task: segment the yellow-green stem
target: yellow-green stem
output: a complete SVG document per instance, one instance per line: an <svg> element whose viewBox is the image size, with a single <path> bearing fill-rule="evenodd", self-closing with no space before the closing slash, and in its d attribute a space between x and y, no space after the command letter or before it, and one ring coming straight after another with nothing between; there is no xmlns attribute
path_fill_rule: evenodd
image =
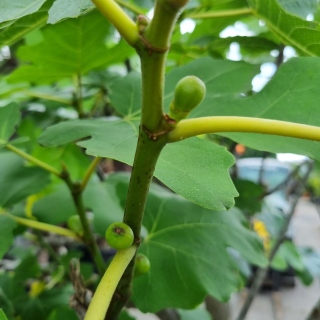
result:
<svg viewBox="0 0 320 320"><path fill-rule="evenodd" d="M31 97L53 101L68 105L71 105L71 100L60 98L53 95L46 94L40 93L35 92L27 90L24 90L21 92Z"/></svg>
<svg viewBox="0 0 320 320"><path fill-rule="evenodd" d="M138 246L134 245L129 248L124 250L119 250L116 254L100 282L90 303L89 307L85 316L84 320L104 320L107 311L112 298L114 294L118 284L124 272L136 253L137 247Z"/></svg>
<svg viewBox="0 0 320 320"><path fill-rule="evenodd" d="M121 6L126 8L132 12L138 15L144 15L147 11L131 3L126 2L121 0L114 0Z"/></svg>
<svg viewBox="0 0 320 320"><path fill-rule="evenodd" d="M42 168L43 169L52 173L59 177L61 173L58 170L44 162L28 154L21 150L10 144L5 145L5 147L9 150L13 152L32 163Z"/></svg>
<svg viewBox="0 0 320 320"><path fill-rule="evenodd" d="M47 232L51 232L57 234L71 238L72 238L78 241L82 241L81 240L77 235L77 234L72 231L71 230L60 227L45 223L29 219L18 217L16 216L1 210L0 214L4 214L9 217L16 221L18 223L25 226L35 229Z"/></svg>
<svg viewBox="0 0 320 320"><path fill-rule="evenodd" d="M134 22L123 10L114 0L91 0L97 7L104 16L111 22L121 35L131 46L135 46L135 45L139 38L138 28Z"/></svg>
<svg viewBox="0 0 320 320"><path fill-rule="evenodd" d="M189 119L180 121L172 131L168 135L168 142L175 142L194 136L211 133L228 132L234 132L255 133L275 135L304 139L320 141L320 127L318 127L290 122L268 119L244 117L228 116L218 116L214 117L208 117Z"/></svg>
<svg viewBox="0 0 320 320"><path fill-rule="evenodd" d="M100 162L101 161L101 157L96 157L91 163L85 174L81 183L81 193L85 189L89 181L89 180L97 166Z"/></svg>
<svg viewBox="0 0 320 320"><path fill-rule="evenodd" d="M204 19L221 18L233 16L243 15L248 14L252 14L252 9L250 8L242 8L240 9L226 10L197 13L191 13L184 16L185 18L198 19Z"/></svg>

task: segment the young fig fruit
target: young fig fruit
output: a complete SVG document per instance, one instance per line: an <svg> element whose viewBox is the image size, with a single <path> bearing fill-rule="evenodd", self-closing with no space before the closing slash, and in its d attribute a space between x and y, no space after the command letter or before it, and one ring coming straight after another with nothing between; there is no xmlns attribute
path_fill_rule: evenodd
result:
<svg viewBox="0 0 320 320"><path fill-rule="evenodd" d="M172 101L168 115L169 117L177 122L181 120L186 118L189 114L196 106L200 104L204 97L206 92L206 87L202 80L195 76L186 76L179 81L175 87L174 100Z"/></svg>
<svg viewBox="0 0 320 320"><path fill-rule="evenodd" d="M136 276L144 274L148 272L150 268L150 261L144 254L138 253L136 256L135 267L134 271L134 275Z"/></svg>
<svg viewBox="0 0 320 320"><path fill-rule="evenodd" d="M122 222L118 222L111 224L106 231L105 236L106 240L110 246L111 247L117 250L121 250L129 248L133 243L134 239L134 235L132 229L126 224Z"/></svg>

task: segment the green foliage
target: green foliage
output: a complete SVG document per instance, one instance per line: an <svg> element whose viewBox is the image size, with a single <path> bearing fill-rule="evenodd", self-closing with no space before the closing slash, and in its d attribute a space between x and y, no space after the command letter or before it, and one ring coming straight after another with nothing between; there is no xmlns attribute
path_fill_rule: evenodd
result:
<svg viewBox="0 0 320 320"><path fill-rule="evenodd" d="M81 286L81 276L69 268L71 258L81 259L81 270L87 289L94 291L99 280L96 273L106 269L100 252L110 258L114 251L105 251L105 229L116 221L135 220L142 232L134 232L135 242L141 238L138 255L145 254L150 261L150 270L134 278L132 300L141 311L155 312L163 308L176 308L181 320L211 318L205 309L197 308L207 294L225 302L233 292L241 288L249 275L248 264L264 267L267 263L261 240L250 228L249 213L264 221L274 242L284 221L275 203L263 206L263 188L251 182L231 179L229 171L236 159L221 143L230 137L229 147L238 142L257 150L272 152L295 152L320 161L320 142L266 135L229 132L221 132L214 142L205 136L194 137L175 143L167 143L167 135L173 128L162 115L168 113L177 83L186 76L199 77L206 85L206 98L189 114L188 119L212 116L235 116L282 120L319 127L320 39L318 16L319 6L315 0L234 0L191 0L177 20L177 27L165 28L168 16L160 17L161 27L157 28L157 20L137 35L136 51L125 43L127 30L119 30L124 37L120 40L115 29L94 7L91 1L43 0L5 1L0 4L0 46L9 46L0 52L0 259L4 258L0 270L0 313L0 319L43 320L78 319L76 312L67 305L74 290L69 279ZM290 241L284 241L272 262L273 268L283 270L291 265L306 285L320 274L319 254L310 248L299 249ZM253 92L252 83L264 62L274 62L278 70L261 92ZM130 18L149 11L155 3L149 0L118 1ZM159 147L161 151L159 158L146 157L144 172L133 165L136 152L143 159L141 152L143 142ZM116 297L129 295L133 266L132 262L122 277ZM153 44L158 35L165 37L169 29L174 30L166 66L164 50ZM186 18L197 20L194 32L182 34L179 25ZM287 61L282 56L286 44L294 47L300 56ZM19 225L21 218L28 219L29 225L45 226L46 233ZM310 180L315 195L319 194L317 166ZM81 224L81 232L72 233L67 227L70 218ZM221 31L240 29L247 32L225 37ZM239 46L237 61L231 61L234 42ZM118 319L134 319L124 308ZM56 230L70 231L68 238L55 234ZM129 183L129 175L120 170L138 172ZM179 96L189 103L195 96L191 89L191 97ZM315 14L315 21L306 21L308 14ZM146 138L136 149L139 135ZM119 28L122 18L112 22ZM147 195L153 172L155 179ZM151 87L147 93L142 83Z"/></svg>
<svg viewBox="0 0 320 320"><path fill-rule="evenodd" d="M2 182L0 186L0 207L7 207L22 201L30 195L34 194L42 190L49 182L49 176L47 172L37 167L25 167L22 159L16 155L8 152L0 152L0 165L2 169L0 172L0 179Z"/></svg>
<svg viewBox="0 0 320 320"><path fill-rule="evenodd" d="M233 163L233 158L225 149L215 145L205 140L195 138L183 141L176 145L168 145L160 156L155 172L155 176L168 186L169 188L188 199L210 209L221 210L232 207L234 203L233 197L237 195L236 191L233 187L227 170ZM136 119L131 124L126 121L116 121L81 120L62 123L48 129L40 136L39 140L40 144L47 146L55 146L63 144L90 136L89 140L79 142L78 145L86 149L86 152L91 155L112 158L131 165L133 163L134 149L136 142ZM211 160L213 156L219 159L215 164Z"/></svg>
<svg viewBox="0 0 320 320"><path fill-rule="evenodd" d="M315 0L302 0L304 1L298 0L289 0L291 1L283 0L279 0L279 4L287 11L303 18L306 18L308 14L313 13L316 11L317 7L317 1Z"/></svg>
<svg viewBox="0 0 320 320"><path fill-rule="evenodd" d="M210 74L217 71L217 61L212 61L212 64L202 65L201 60L191 64L194 74L204 79L208 92L220 92L219 83L227 83L222 93L218 96L208 94L202 103L201 108L197 108L191 115L196 117L205 116L219 116L223 115L228 116L250 116L260 118L275 119L302 123L316 126L319 125L319 110L316 98L318 90L318 73L313 71L320 67L320 62L318 58L294 58L281 66L276 74L261 92L244 98L234 92L228 90L228 84L237 82L238 86L242 85L242 92L246 92L243 81L238 83L238 77L230 71L223 82L218 78L214 78L210 81L206 81L205 74ZM222 135L230 138L251 148L275 153L280 152L288 152L302 154L306 155L312 158L319 159L318 143L299 139L257 134L233 133L223 133ZM242 63L223 61L225 65L233 66L234 69L243 65Z"/></svg>
<svg viewBox="0 0 320 320"><path fill-rule="evenodd" d="M5 28L1 28L1 24L0 27L1 31L0 36L0 45L9 45L9 46L14 44L25 37L30 32L37 28L40 28L46 25L46 22L48 18L48 10L54 2L54 0L47 0L45 1L41 1L45 3L40 7L38 11L32 13L24 16L20 18L9 21ZM40 3L40 1L36 1L33 3Z"/></svg>
<svg viewBox="0 0 320 320"><path fill-rule="evenodd" d="M4 258L3 257L11 246L14 238L13 231L16 227L17 225L13 220L6 216L2 215L0 217L0 230L1 234L0 249L0 258Z"/></svg>
<svg viewBox="0 0 320 320"><path fill-rule="evenodd" d="M224 249L229 246L236 249L249 261L255 264L265 265L265 258L261 252L261 243L253 234L242 225L244 219L238 211L232 210L228 212L214 212L200 207L170 193L162 191L158 197L159 190L152 190L148 201L144 223L148 233L140 248L140 252L148 256L151 266L149 273L136 278L134 282L134 293L133 298L138 307L143 311L156 311L165 307L193 308L199 304L208 293L221 300L227 300L232 292L241 284L241 280L236 270L234 261Z"/></svg>
<svg viewBox="0 0 320 320"><path fill-rule="evenodd" d="M4 0L1 4L0 9L2 13L0 21L1 23L6 21L15 20L27 15L31 14L37 11L46 0L28 0L23 2L25 3L15 3L8 0Z"/></svg>
<svg viewBox="0 0 320 320"><path fill-rule="evenodd" d="M6 144L15 131L15 127L18 123L20 119L19 106L13 103L9 105L0 109L0 129L1 127L0 134L0 147Z"/></svg>
<svg viewBox="0 0 320 320"><path fill-rule="evenodd" d="M178 313L180 317L181 320L191 320L195 319L210 320L212 319L208 311L207 311L203 308L196 308L198 309L190 310L186 310L178 309Z"/></svg>
<svg viewBox="0 0 320 320"><path fill-rule="evenodd" d="M235 198L235 206L239 208L245 212L250 214L254 214L261 211L262 203L262 197L264 190L262 186L255 183L251 181L245 180L237 179L233 181L235 186L239 193L239 197Z"/></svg>
<svg viewBox="0 0 320 320"><path fill-rule="evenodd" d="M297 272L299 272L303 271L304 267L301 257L297 249L294 244L290 241L285 241L281 246L275 257L272 262L272 267L279 270L285 270L290 266L294 268Z"/></svg>
<svg viewBox="0 0 320 320"><path fill-rule="evenodd" d="M5 314L1 308L0 310L0 320L7 320L7 318Z"/></svg>
<svg viewBox="0 0 320 320"><path fill-rule="evenodd" d="M276 0L249 0L248 2L258 17L264 20L272 32L276 34L283 43L294 46L296 48L303 54L309 56L319 56L320 52L320 46L318 42L320 34L319 27L318 29L319 24L311 21L306 21L298 17L288 13L280 6ZM294 7L290 5L290 9L295 12L302 12L298 9L293 9Z"/></svg>
<svg viewBox="0 0 320 320"><path fill-rule="evenodd" d="M37 44L20 47L18 54L21 59L26 62L32 63L32 65L25 65L20 67L10 75L9 80L13 82L26 81L41 83L51 82L73 76L76 74L82 74L94 69L104 67L108 61L108 51L103 40L108 35L109 29L109 25L99 12L95 12L77 19L67 20L57 25L49 26L43 30L43 41ZM90 39L90 42L84 41L84 39Z"/></svg>
<svg viewBox="0 0 320 320"><path fill-rule="evenodd" d="M74 1L70 3L64 0L56 0L52 6L49 11L49 15L48 22L50 24L54 24L63 20L70 18L76 18L90 11L94 8L94 6L92 2L88 0L80 0Z"/></svg>

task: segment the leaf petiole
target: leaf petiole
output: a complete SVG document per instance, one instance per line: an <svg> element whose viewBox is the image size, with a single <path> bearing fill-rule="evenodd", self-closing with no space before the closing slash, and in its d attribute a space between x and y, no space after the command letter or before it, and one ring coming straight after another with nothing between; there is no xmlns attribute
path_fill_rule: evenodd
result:
<svg viewBox="0 0 320 320"><path fill-rule="evenodd" d="M139 39L139 35L137 26L134 22L123 10L114 0L91 0L97 7L100 11L114 26L118 31L123 38L127 41L129 45L134 46Z"/></svg>
<svg viewBox="0 0 320 320"><path fill-rule="evenodd" d="M80 241L82 240L77 236L77 234L72 231L68 229L41 222L29 219L18 217L0 209L0 214L4 214L20 224L31 228L43 231L50 232L64 236L75 239L75 240Z"/></svg>
<svg viewBox="0 0 320 320"><path fill-rule="evenodd" d="M127 267L133 258L135 254L137 249L137 245L133 245L129 248L124 250L118 250L112 261L101 280L90 303L89 307L85 316L84 320L102 320L104 319L112 298L114 294L120 280Z"/></svg>
<svg viewBox="0 0 320 320"><path fill-rule="evenodd" d="M212 117L206 117L189 119L180 121L172 131L168 133L168 142L175 142L194 136L204 134L224 132L235 132L252 133L276 135L311 140L320 141L320 127L290 122L268 119L246 117L228 116L214 116Z"/></svg>

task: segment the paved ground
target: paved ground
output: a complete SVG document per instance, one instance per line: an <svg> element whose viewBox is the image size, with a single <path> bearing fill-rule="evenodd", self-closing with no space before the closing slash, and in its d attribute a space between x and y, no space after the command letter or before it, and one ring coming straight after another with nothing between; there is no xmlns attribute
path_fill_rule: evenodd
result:
<svg viewBox="0 0 320 320"><path fill-rule="evenodd" d="M256 298L247 316L246 320L305 320L320 297L320 280L314 281L312 285L308 287L303 286L298 279L294 288L282 288L279 294L273 294L269 292L260 293ZM313 203L305 199L301 199L298 204L293 220L294 236L294 242L300 246L309 246L319 251L320 249L320 215L317 211ZM235 296L231 304L232 308L233 320L237 316L241 303L245 297L246 293L244 290L240 295Z"/></svg>

